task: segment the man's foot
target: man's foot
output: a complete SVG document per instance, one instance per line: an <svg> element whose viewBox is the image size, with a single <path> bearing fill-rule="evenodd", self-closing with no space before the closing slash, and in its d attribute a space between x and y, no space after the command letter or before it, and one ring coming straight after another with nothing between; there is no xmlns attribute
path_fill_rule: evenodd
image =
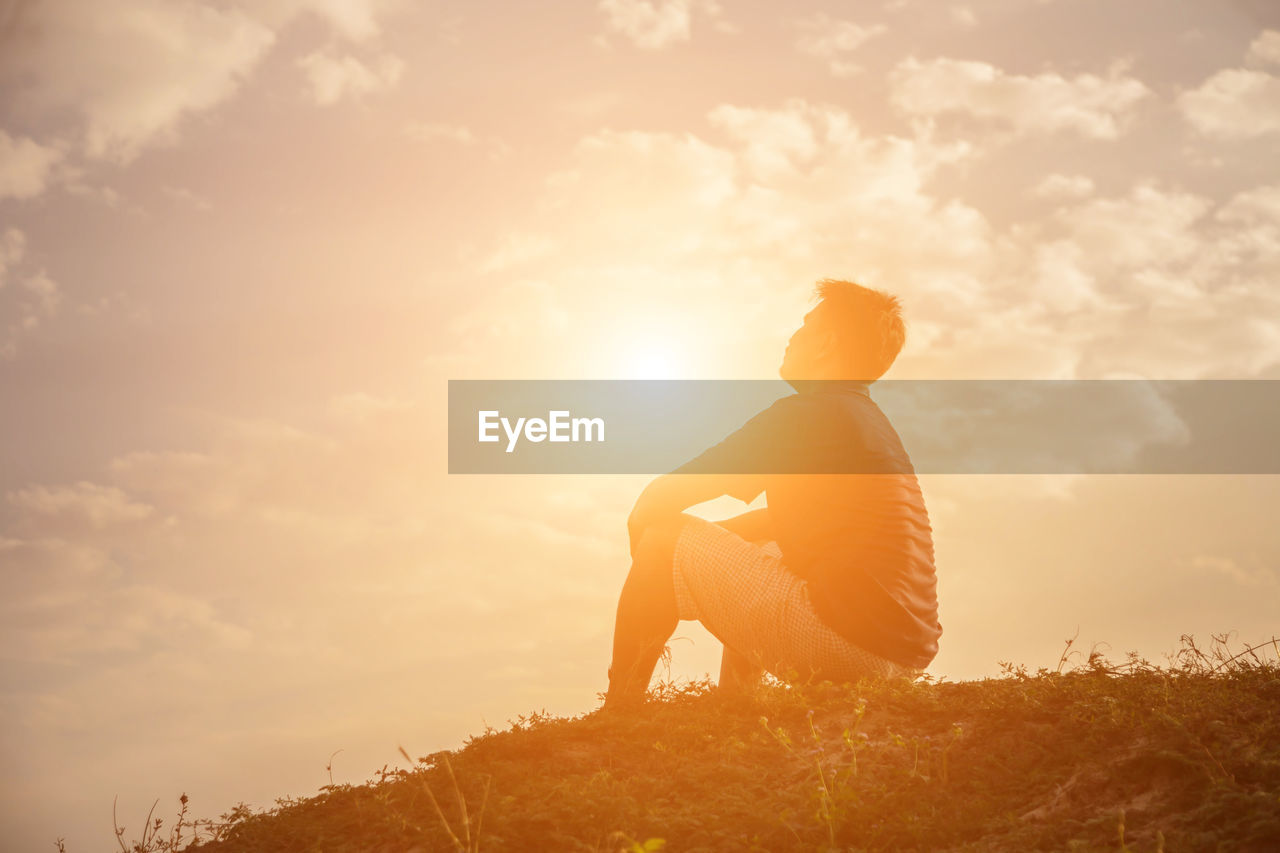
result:
<svg viewBox="0 0 1280 853"><path fill-rule="evenodd" d="M645 702L647 695L646 685L642 687L638 685L634 679L615 678L613 668L608 673L609 685L602 708L607 711L630 710L641 707Z"/></svg>
<svg viewBox="0 0 1280 853"><path fill-rule="evenodd" d="M645 704L645 698L641 696L626 696L606 694L605 700L600 710L607 713L628 712L639 710Z"/></svg>

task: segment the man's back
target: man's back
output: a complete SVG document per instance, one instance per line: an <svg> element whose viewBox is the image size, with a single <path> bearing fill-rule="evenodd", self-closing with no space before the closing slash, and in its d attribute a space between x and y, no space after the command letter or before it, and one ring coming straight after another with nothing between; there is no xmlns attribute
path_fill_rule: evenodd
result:
<svg viewBox="0 0 1280 853"><path fill-rule="evenodd" d="M931 528L919 484L897 433L860 382L798 383L801 393L781 399L715 447L678 469L676 473L745 471L735 495L749 502L764 489L776 537L788 569L809 582L814 609L822 620L847 639L879 655L912 668L924 668L937 655L940 634Z"/></svg>

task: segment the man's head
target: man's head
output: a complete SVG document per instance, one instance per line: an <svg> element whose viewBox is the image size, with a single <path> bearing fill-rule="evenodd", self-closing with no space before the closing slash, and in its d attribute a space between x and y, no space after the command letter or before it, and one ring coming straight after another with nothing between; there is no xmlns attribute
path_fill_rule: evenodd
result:
<svg viewBox="0 0 1280 853"><path fill-rule="evenodd" d="M825 279L818 282L815 293L819 304L806 315L802 327L794 333L787 347L779 373L786 381L812 379L856 379L870 382L880 378L895 360L905 341L905 330L898 298L848 281Z"/></svg>

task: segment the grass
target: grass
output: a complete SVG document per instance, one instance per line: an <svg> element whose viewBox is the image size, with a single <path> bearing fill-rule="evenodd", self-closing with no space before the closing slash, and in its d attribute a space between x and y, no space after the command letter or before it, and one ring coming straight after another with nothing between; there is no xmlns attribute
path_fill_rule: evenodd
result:
<svg viewBox="0 0 1280 853"><path fill-rule="evenodd" d="M1162 667L1131 655L1121 664L1067 650L1054 671L1003 664L1000 678L954 683L926 678L915 683L868 681L853 685L764 683L752 695L722 695L708 682L662 683L641 710L558 718L538 712L469 739L461 749L408 759L413 770L382 769L366 785L325 785L314 798L282 800L263 813L242 806L218 820L186 823L185 810L169 831L149 815L142 840L119 846L130 853L310 850L413 851L566 851L873 850L1280 851L1280 669L1275 642L1234 654L1220 636L1204 651L1186 636L1181 651Z"/></svg>

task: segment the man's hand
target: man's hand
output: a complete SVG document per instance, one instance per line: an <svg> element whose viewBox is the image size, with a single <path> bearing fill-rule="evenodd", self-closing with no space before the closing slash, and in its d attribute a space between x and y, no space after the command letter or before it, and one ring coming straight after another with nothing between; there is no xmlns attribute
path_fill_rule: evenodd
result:
<svg viewBox="0 0 1280 853"><path fill-rule="evenodd" d="M669 474L661 476L650 482L642 492L628 518L628 532L630 543L630 552L634 560L638 545L646 529L653 525L671 519L690 507L726 493L724 479L715 475Z"/></svg>

